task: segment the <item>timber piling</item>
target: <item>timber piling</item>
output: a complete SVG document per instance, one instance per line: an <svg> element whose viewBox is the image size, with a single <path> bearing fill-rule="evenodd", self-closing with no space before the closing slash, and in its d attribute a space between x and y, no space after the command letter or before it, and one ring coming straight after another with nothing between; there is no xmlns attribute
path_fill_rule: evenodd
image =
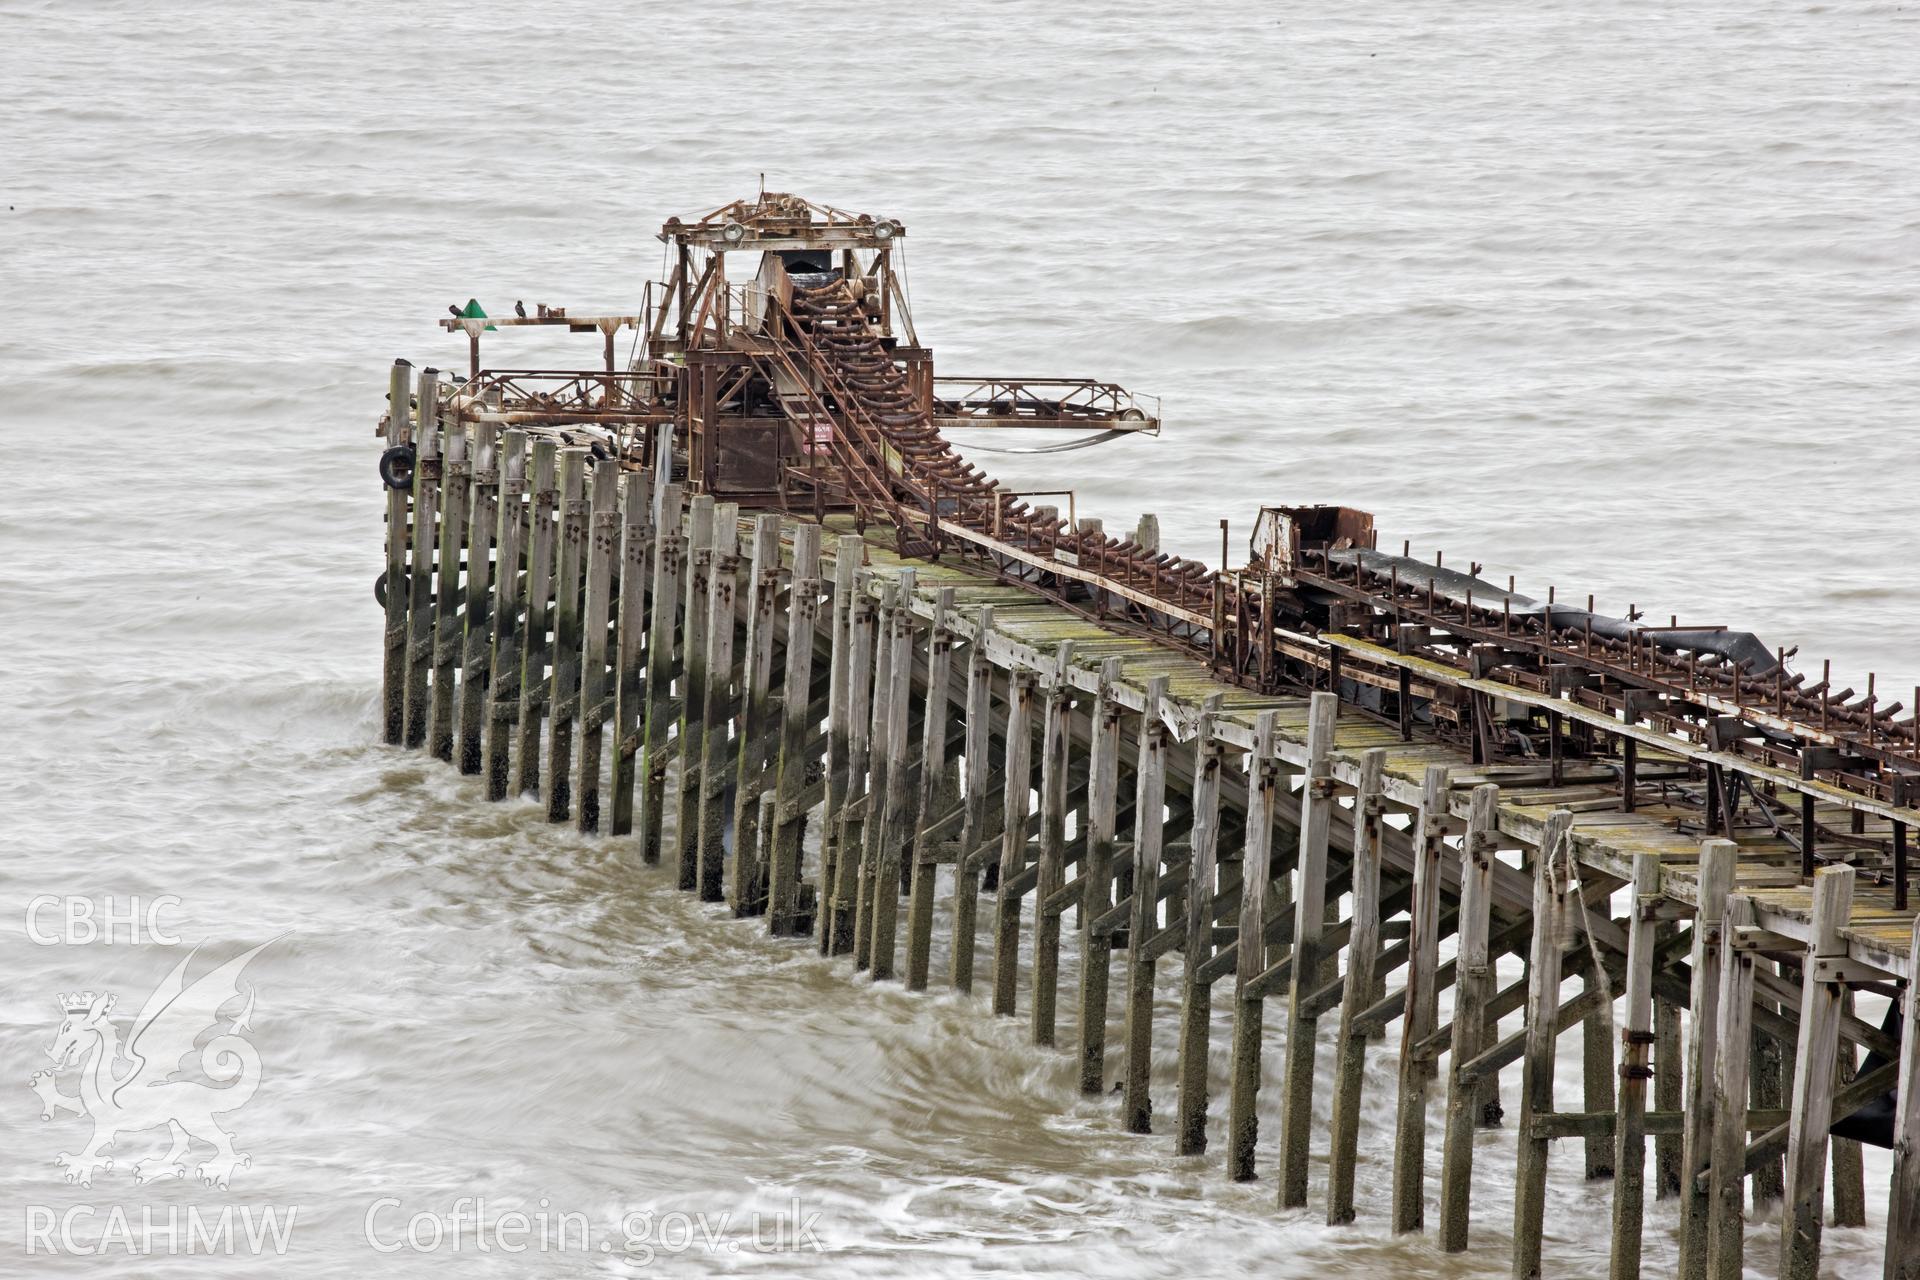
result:
<svg viewBox="0 0 1920 1280"><path fill-rule="evenodd" d="M1152 516L1119 541L1093 521L1042 515L946 466L913 424L1042 414L1129 423L1093 390L1042 409L933 394L921 347L859 345L903 320L892 283L851 256L885 250L875 222L806 224L854 238L830 288L810 259L756 301L713 301L743 331L701 347L714 326L682 264L649 341L695 362L580 373L560 393L479 369L463 384L396 362L383 434L413 461L387 493L381 736L481 775L476 800L533 800L664 879L865 981L970 991L983 964L982 1012L1014 1018L1082 1095L1113 1098L1115 1125L1234 1180L1270 1179L1278 1205L1385 1232L1434 1232L1443 1251L1504 1250L1518 1278L1556 1272L1545 1210L1556 1179L1610 1180L1612 1278L1641 1277L1650 1232L1675 1236L1680 1277L1729 1276L1765 1249L1787 1278L1817 1275L1824 1225L1861 1217L1842 1143L1858 1136L1892 1146L1885 1276L1920 1278L1920 1058L1912 1034L1920 929L1904 897L1913 731L1867 698L1810 727L1805 708L1827 698L1709 628L1683 642L1561 617L1436 565L1421 575L1375 549L1370 517L1342 508L1266 508L1266 544L1245 569L1220 572L1160 554ZM801 451L737 484L710 436L736 386L713 371L739 353L770 390L729 429L748 433L789 414ZM1474 1218L1474 1167L1493 1141L1512 1144L1516 1191L1512 1222ZM1557 1105L1560 1037L1578 1027L1582 1111ZM1174 1059L1154 1061L1156 993L1178 990ZM748 236L796 225L732 205ZM1778 1196L1778 1225L1747 1219L1747 1196ZM942 911L953 927L945 974L932 971ZM1580 1140L1581 1165L1549 1161L1564 1139ZM1504 1088L1518 1121L1495 1139ZM1390 1131L1365 1133L1366 1116L1392 1110ZM1399 1048L1368 1053L1391 1026Z"/></svg>

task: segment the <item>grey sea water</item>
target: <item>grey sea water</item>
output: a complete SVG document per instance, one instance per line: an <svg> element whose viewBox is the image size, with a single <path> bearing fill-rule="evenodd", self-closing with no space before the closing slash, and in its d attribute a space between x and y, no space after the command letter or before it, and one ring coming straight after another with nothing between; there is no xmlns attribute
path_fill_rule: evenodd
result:
<svg viewBox="0 0 1920 1280"><path fill-rule="evenodd" d="M381 507L372 434L391 357L460 368L462 347L432 326L450 301L629 310L661 263L657 226L766 186L903 220L915 320L945 373L1095 374L1165 398L1165 435L1055 458L981 458L1024 488L1076 487L1078 509L1117 526L1154 510L1177 550L1216 557L1222 517L1242 536L1263 501L1343 502L1373 510L1388 541L1613 607L1741 626L1898 694L1920 680L1915 513L1920 18L1909 4L1440 3L1147 6L1077 3L328 6L0 2L0 413L8 459L0 508L0 1151L0 1273L190 1275L630 1274L643 1258L597 1248L643 1228L652 1269L677 1274L1506 1275L1512 1129L1485 1134L1475 1175L1476 1252L1458 1259L1385 1232L1387 1153L1363 1151L1356 1228L1274 1209L1271 1181L1238 1186L1076 1096L1070 1064L969 1000L874 989L688 900L619 845L548 827L530 804L483 805L472 782L376 744ZM65 1185L53 1160L85 1141L82 1119L43 1120L28 1078L48 1065L63 992L115 990L127 1016L195 943L199 969L273 938L254 968L261 1090L232 1123L250 1160L226 1190L129 1176L165 1139L128 1139L90 1189ZM109 1234L113 1210L298 1209L286 1257L125 1256ZM406 1244L410 1218L453 1214L462 1198L590 1222L589 1247L518 1254ZM1582 1185L1574 1148L1556 1155L1547 1251L1554 1276L1604 1275L1608 1188ZM163 906L163 941L82 942L40 895ZM1834 1276L1877 1276L1886 1166L1869 1163L1870 1227L1828 1234ZM810 1228L827 1251L740 1248L753 1213ZM594 347L500 338L507 363L594 362ZM49 1217L108 1257L24 1252ZM670 1214L735 1215L712 1242L677 1247ZM1649 1274L1672 1262L1671 1211L1649 1211ZM1754 1224L1751 1273L1772 1276L1773 1228Z"/></svg>

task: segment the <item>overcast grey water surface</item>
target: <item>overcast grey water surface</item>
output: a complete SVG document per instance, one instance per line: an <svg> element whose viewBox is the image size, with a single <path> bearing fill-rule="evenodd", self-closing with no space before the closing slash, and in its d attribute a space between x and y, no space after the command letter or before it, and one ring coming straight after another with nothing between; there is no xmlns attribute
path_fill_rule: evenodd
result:
<svg viewBox="0 0 1920 1280"><path fill-rule="evenodd" d="M1375 511L1384 535L1535 590L1753 629L1861 688L1870 669L1897 695L1920 679L1914 526L1920 11L1900 4L1032 4L640 6L60 4L0 0L0 397L8 461L0 517L0 949L0 1273L93 1274L100 1257L21 1255L36 1206L97 1239L110 1210L296 1206L287 1258L114 1257L116 1275L668 1274L1506 1275L1513 1130L1486 1133L1475 1172L1475 1252L1460 1259L1386 1232L1387 1143L1362 1150L1357 1227L1326 1229L1318 1163L1311 1212L1276 1211L1272 1181L1228 1184L1217 1151L1176 1159L1169 1136L1125 1136L1109 1099L1080 1100L1071 1063L971 999L879 988L679 893L623 841L580 839L524 802L486 806L474 781L376 742L382 501L372 465L388 360L463 368L464 346L432 326L451 301L631 310L662 263L657 227L766 186L901 220L918 330L947 373L1098 375L1165 398L1165 434L1055 458L980 457L1021 487L1077 486L1079 511L1118 527L1156 511L1172 548L1215 558L1221 517L1243 535L1261 502L1343 502ZM276 938L254 966L261 1091L231 1122L251 1160L226 1190L128 1176L162 1136L129 1136L91 1189L64 1185L52 1161L86 1134L29 1092L69 990L116 990L126 1016L194 943L208 963ZM522 1255L405 1246L408 1218L453 1213L461 1198L588 1219L590 1248ZM1561 1144L1547 1213L1551 1275L1604 1275L1608 1186L1582 1184L1576 1146ZM62 908L27 918L40 894L166 905L162 941L40 945ZM1877 1277L1885 1166L1872 1163L1869 1229L1828 1234L1832 1274ZM825 1250L757 1254L741 1233L797 1204ZM545 343L498 334L501 363L595 362L592 339ZM677 1249L657 1228L669 1213L736 1215L712 1243ZM1390 1124L1392 1040L1371 1056L1370 1135ZM1672 1265L1672 1212L1649 1208L1649 1274ZM656 1252L599 1249L648 1213ZM1757 1224L1750 1269L1772 1276L1775 1231Z"/></svg>

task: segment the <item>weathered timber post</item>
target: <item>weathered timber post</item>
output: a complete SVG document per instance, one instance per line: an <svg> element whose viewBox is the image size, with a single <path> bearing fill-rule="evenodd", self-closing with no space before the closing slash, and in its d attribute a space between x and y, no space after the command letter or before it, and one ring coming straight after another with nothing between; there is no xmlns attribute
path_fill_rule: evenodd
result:
<svg viewBox="0 0 1920 1280"><path fill-rule="evenodd" d="M1118 760L1121 747L1121 720L1123 709L1113 695L1121 674L1119 658L1103 659L1091 717L1090 770L1086 816L1087 850L1081 877L1083 887L1080 897L1082 977L1079 1031L1080 1092L1091 1097L1104 1091L1104 1066L1112 936L1097 929L1094 922L1112 908L1118 796Z"/></svg>
<svg viewBox="0 0 1920 1280"><path fill-rule="evenodd" d="M1439 1244L1446 1253L1464 1252L1468 1245L1474 1136L1479 1111L1480 1083L1467 1077L1462 1069L1495 1040L1488 1007L1494 993L1495 973L1489 946L1490 915L1498 847L1497 816L1499 788L1492 783L1475 786L1461 861L1454 1016L1452 1020L1445 1142L1443 1152Z"/></svg>
<svg viewBox="0 0 1920 1280"><path fill-rule="evenodd" d="M715 504L710 494L700 493L691 499L688 521L688 561L684 576L682 662L678 683L681 704L675 755L678 767L675 789L673 845L676 851L678 888L689 892L698 888L698 793L699 769L704 743L709 651L708 638L711 613L710 578L714 554Z"/></svg>
<svg viewBox="0 0 1920 1280"><path fill-rule="evenodd" d="M1278 1197L1281 1207L1303 1207L1306 1203L1313 1099L1317 1017L1309 1007L1309 998L1322 983L1321 967L1325 956L1321 940L1325 928L1328 831L1335 800L1335 784L1331 775L1331 754L1337 722L1338 697L1329 691L1312 694L1307 746L1309 760L1301 800L1301 841L1297 867L1296 912L1289 991L1282 1121L1282 1160Z"/></svg>
<svg viewBox="0 0 1920 1280"><path fill-rule="evenodd" d="M1582 1021L1583 1077L1583 1099L1586 1112L1590 1114L1614 1112L1617 1106L1615 1085L1617 1078L1614 1054L1615 1030L1612 1012L1613 997L1605 976L1590 963L1582 967L1582 992L1592 1000L1592 1006ZM1614 1174L1613 1144L1605 1134L1587 1133L1582 1138L1585 1175L1588 1180L1608 1179ZM1605 900L1596 907L1605 913Z"/></svg>
<svg viewBox="0 0 1920 1280"><path fill-rule="evenodd" d="M1678 1277L1682 1280L1706 1280L1711 1207L1704 1179L1712 1158L1712 1111L1722 959L1722 937L1726 905L1734 880L1737 849L1732 841L1711 838L1702 844L1696 883L1696 908L1692 932L1690 962L1691 975L1680 1196Z"/></svg>
<svg viewBox="0 0 1920 1280"><path fill-rule="evenodd" d="M1165 779L1169 732L1161 713L1169 681L1164 675L1150 678L1143 705L1136 783L1132 901L1127 937L1126 964L1128 979L1126 1022L1126 1053L1123 1098L1123 1122L1130 1133L1151 1133L1150 1085L1154 960L1148 945L1156 929L1165 809Z"/></svg>
<svg viewBox="0 0 1920 1280"><path fill-rule="evenodd" d="M498 444L499 428L489 423L475 426L475 456L471 479L465 596L465 624L460 678L457 756L461 774L479 774L483 767L486 696L490 681L493 594L492 559L500 482ZM500 573L508 571L503 561Z"/></svg>
<svg viewBox="0 0 1920 1280"><path fill-rule="evenodd" d="M499 563L492 616L489 703L485 749L486 797L491 801L503 800L509 793L512 737L518 721L521 683L521 634L522 550L527 521L524 505L527 488L527 438L524 430L508 430L503 438L496 538Z"/></svg>
<svg viewBox="0 0 1920 1280"><path fill-rule="evenodd" d="M1716 1280L1739 1280L1743 1273L1745 1170L1755 952L1741 938L1740 929L1754 923L1750 899L1729 896L1723 919L1712 1114L1712 1155L1709 1178L1708 1274Z"/></svg>
<svg viewBox="0 0 1920 1280"><path fill-rule="evenodd" d="M1077 848L1078 874L1062 888L1062 899L1058 914L1064 918L1069 909L1073 912L1073 929L1084 935L1091 923L1085 904L1087 865L1092 778L1091 752L1083 756L1075 734L1084 722L1089 743L1093 732L1091 724L1092 703L1076 693L1075 704L1069 719L1068 748L1071 770L1068 803L1076 836L1067 847L1071 856ZM1077 858L1069 856L1067 862L1070 866Z"/></svg>
<svg viewBox="0 0 1920 1280"><path fill-rule="evenodd" d="M609 637L614 565L619 548L621 519L618 462L607 458L592 464L591 505L585 550L586 586L581 625L581 668L578 719L580 728L580 747L575 786L577 827L582 832L597 832L600 826L602 765L604 757L604 728L610 707L607 694Z"/></svg>
<svg viewBox="0 0 1920 1280"><path fill-rule="evenodd" d="M1421 1231L1424 1223L1424 1167L1427 1102L1435 1065L1430 1051L1423 1049L1437 1025L1437 979L1442 873L1441 863L1448 816L1448 775L1446 766L1434 764L1424 770L1422 802L1416 825L1414 887L1411 911L1401 1050L1393 1186L1393 1229L1397 1232Z"/></svg>
<svg viewBox="0 0 1920 1280"><path fill-rule="evenodd" d="M1835 1136L1831 1141L1831 1194L1834 1226L1857 1227L1866 1225L1864 1154L1859 1140ZM1858 1063L1852 1044L1843 1042L1840 1047L1836 1070L1836 1090L1855 1080ZM1852 1017L1854 1010L1853 992L1843 987L1842 992L1842 1017ZM1776 1099L1779 1092L1779 1055L1776 1049L1769 1056L1774 1069L1772 1082ZM1856 809L1854 817L1857 824L1864 816Z"/></svg>
<svg viewBox="0 0 1920 1280"><path fill-rule="evenodd" d="M1059 975L1060 907L1048 905L1065 885L1067 777L1069 767L1071 687L1068 678L1073 642L1065 639L1059 645L1045 691L1041 754L1039 851L1035 895L1034 956L1030 985L1032 995L1031 1038L1036 1046L1053 1046L1056 1041L1056 1016Z"/></svg>
<svg viewBox="0 0 1920 1280"><path fill-rule="evenodd" d="M1253 985L1264 970L1266 955L1265 935L1275 813L1283 781L1281 765L1275 754L1277 714L1271 710L1258 713L1255 727L1243 868L1243 889L1236 945L1236 970L1228 1133L1227 1171L1230 1178L1241 1182L1254 1178L1258 1130L1257 1100L1261 1063L1264 999Z"/></svg>
<svg viewBox="0 0 1920 1280"><path fill-rule="evenodd" d="M1654 1110L1678 1114L1684 1107L1683 1044L1681 1032L1681 1006L1671 999L1655 995L1653 1020L1654 1047L1653 1082ZM1682 1173L1683 1145L1681 1131L1663 1131L1654 1137L1654 1178L1656 1198L1664 1199L1679 1196ZM1660 923L1656 946L1665 946L1670 938L1678 937L1678 924L1672 920Z"/></svg>
<svg viewBox="0 0 1920 1280"><path fill-rule="evenodd" d="M1823 867L1813 876L1812 935L1805 961L1786 1165L1786 1194L1781 1217L1780 1280L1813 1280L1818 1270L1825 1196L1824 1182L1838 1050L1847 946L1841 931L1850 918L1854 885L1854 869L1844 865ZM1907 1036L1915 1035L1913 1024L1908 1024Z"/></svg>
<svg viewBox="0 0 1920 1280"><path fill-rule="evenodd" d="M676 648L676 630L682 607L681 583L691 542L681 529L682 488L670 482L660 489L656 509L648 635L642 695L643 728L636 782L640 793L638 826L643 864L659 864L665 835L666 785L670 729L675 719L672 706L673 681L682 668L683 646Z"/></svg>
<svg viewBox="0 0 1920 1280"><path fill-rule="evenodd" d="M642 665L649 627L648 608L654 537L652 472L634 471L623 475L621 544L614 672L613 751L611 764L609 834L630 835L634 826L636 772L641 759L641 728L645 698L642 680Z"/></svg>
<svg viewBox="0 0 1920 1280"><path fill-rule="evenodd" d="M974 639L968 651L968 679L964 712L964 786L962 831L955 873L953 937L950 964L950 984L956 991L971 992L975 956L980 873L974 855L989 839L991 816L988 800L991 790L991 702L993 666L987 651L987 639L993 628L992 606L982 606L977 613Z"/></svg>
<svg viewBox="0 0 1920 1280"><path fill-rule="evenodd" d="M1212 957L1212 935L1221 821L1220 801L1226 749L1215 735L1215 718L1220 714L1221 694L1208 697L1197 723L1195 746L1190 875L1186 903L1182 1014L1176 1106L1176 1151L1182 1155L1198 1155L1206 1150L1207 1072L1212 987L1201 970Z"/></svg>
<svg viewBox="0 0 1920 1280"><path fill-rule="evenodd" d="M683 794L693 798L697 848L697 888L700 901L721 902L724 898L725 771L721 764L727 757L734 661L736 621L735 601L740 563L737 503L716 503L713 548L709 577L706 678L705 689L689 687L688 697L705 697L700 753L693 771L695 785Z"/></svg>
<svg viewBox="0 0 1920 1280"><path fill-rule="evenodd" d="M1652 1075L1654 954L1659 938L1658 912L1661 890L1661 860L1656 853L1641 853L1634 855L1624 999L1624 1061L1621 1067L1615 1131L1615 1178L1609 1279L1636 1280L1640 1277L1644 1210L1647 1082Z"/></svg>
<svg viewBox="0 0 1920 1280"><path fill-rule="evenodd" d="M1160 545L1160 529L1157 515L1146 513L1140 516L1131 540L1144 551L1149 554L1158 553Z"/></svg>
<svg viewBox="0 0 1920 1280"><path fill-rule="evenodd" d="M541 773L540 733L548 698L549 633L556 532L555 517L558 500L556 476L557 443L550 439L538 439L533 443L526 543L527 551L526 608L522 634L522 668L517 719L519 738L513 789L518 794L537 792Z"/></svg>
<svg viewBox="0 0 1920 1280"><path fill-rule="evenodd" d="M953 633L950 624L954 594L953 587L942 587L936 595L928 653L928 680L922 720L921 774L912 816L912 857L908 920L906 985L909 990L925 990L929 975L931 938L940 840L929 832L941 808L942 783L949 773L947 736L952 668Z"/></svg>
<svg viewBox="0 0 1920 1280"><path fill-rule="evenodd" d="M1479 1079L1479 1095L1477 1101L1477 1125L1482 1128L1499 1128L1505 1116L1504 1106L1501 1098L1499 1073L1497 1069L1484 1072ZM1490 1005L1487 1011L1487 1023L1483 1042L1490 1046L1500 1040L1499 1027L1502 1011Z"/></svg>
<svg viewBox="0 0 1920 1280"><path fill-rule="evenodd" d="M800 931L801 911L800 894L806 811L802 803L813 762L807 751L815 638L820 605L820 525L800 524L794 531L793 565L789 593L786 654L784 667L775 815L777 825L771 836L768 876L769 933L788 937Z"/></svg>
<svg viewBox="0 0 1920 1280"><path fill-rule="evenodd" d="M854 954L858 935L862 819L860 815L867 796L873 686L872 669L877 640L875 604L855 577L850 576L852 600L847 619L847 662L845 687L846 761L840 811L833 817L837 830L831 880L833 927L828 954ZM839 715L842 707L836 703L835 714Z"/></svg>
<svg viewBox="0 0 1920 1280"><path fill-rule="evenodd" d="M1910 947L1910 979L1901 1000L1903 1023L1896 1090L1893 1160L1882 1280L1920 1280L1920 919L1915 920Z"/></svg>
<svg viewBox="0 0 1920 1280"><path fill-rule="evenodd" d="M899 570L898 603L890 622L886 742L886 782L881 801L871 895L871 971L875 981L893 978L895 970L896 932L903 857L912 842L914 809L910 772L910 716L915 649L913 602L915 571L909 568Z"/></svg>
<svg viewBox="0 0 1920 1280"><path fill-rule="evenodd" d="M818 896L820 904L817 923L820 951L824 954L840 954L850 948L850 902L842 895L839 852L843 812L850 784L850 758L856 674L850 665L854 639L852 615L858 593L857 570L863 547L857 535L841 535L836 545L830 641L828 743L825 796L821 827L821 869Z"/></svg>
<svg viewBox="0 0 1920 1280"><path fill-rule="evenodd" d="M1763 1032L1752 1036L1750 1074L1750 1107L1755 1110L1783 1110L1786 1105L1784 1077L1785 1055L1780 1041ZM1784 1196L1784 1156L1783 1152L1762 1162L1750 1171L1751 1202L1757 1217L1776 1208ZM1761 1000L1757 1008L1764 1013L1780 1012L1778 1004L1772 1000ZM1838 1197L1840 1162L1835 1159L1835 1190ZM1777 963L1762 962L1767 967L1756 972L1769 972L1778 968ZM1848 1062L1850 1046L1842 1045L1842 1063ZM1837 1156L1841 1148L1834 1147Z"/></svg>
<svg viewBox="0 0 1920 1280"><path fill-rule="evenodd" d="M427 736L428 753L438 759L452 763L455 731L455 680L463 643L464 621L461 596L461 564L467 531L468 486L470 475L466 429L456 423L443 432L441 500L433 645L433 673Z"/></svg>
<svg viewBox="0 0 1920 1280"><path fill-rule="evenodd" d="M407 607L411 592L408 566L410 489L387 487L386 556L382 684L383 738L388 745L400 745L404 738L406 714L407 641ZM396 360L390 373L386 440L389 448L413 443L411 365L407 360Z"/></svg>
<svg viewBox="0 0 1920 1280"><path fill-rule="evenodd" d="M1032 780L1031 774L1033 705L1036 699L1036 676L1031 670L1016 668L1011 672L1004 775L1005 797L999 880L996 895L993 1011L1006 1017L1015 1014L1022 891L1017 877L1026 868Z"/></svg>
<svg viewBox="0 0 1920 1280"><path fill-rule="evenodd" d="M442 472L440 455L443 430L439 410L440 385L437 371L429 367L420 372L413 482L413 517L407 613L408 634L403 743L412 749L425 745L427 738L434 635L433 604L434 564L438 539L436 516L439 509Z"/></svg>
<svg viewBox="0 0 1920 1280"><path fill-rule="evenodd" d="M588 532L589 510L585 490L586 467L591 455L584 448L562 448L559 457L559 530L553 583L554 611L551 688L549 693L546 756L542 763L541 790L549 822L565 822L572 810L571 777L575 724L579 714L582 630L581 601L583 570Z"/></svg>
<svg viewBox="0 0 1920 1280"><path fill-rule="evenodd" d="M1568 918L1572 895L1570 875L1562 848L1573 818L1568 810L1556 810L1545 825L1534 863L1533 930L1527 994L1525 1044L1522 1066L1522 1098L1516 1177L1513 1274L1517 1280L1540 1280L1546 1180L1550 1140L1540 1129L1539 1120L1554 1113L1554 1071L1562 961L1560 927Z"/></svg>
<svg viewBox="0 0 1920 1280"><path fill-rule="evenodd" d="M780 516L764 513L755 518L750 563L750 582L737 747L735 763L734 841L730 901L735 916L758 915L766 909L768 868L759 861L761 842L759 830L760 797L765 789L773 740L772 675L776 608L781 571ZM793 693L804 706L809 694L804 683Z"/></svg>
<svg viewBox="0 0 1920 1280"><path fill-rule="evenodd" d="M1327 1220L1331 1226L1351 1223L1355 1217L1354 1189L1367 1034L1354 1023L1370 1004L1381 931L1381 838L1385 802L1381 791L1386 751L1378 747L1364 753L1354 807L1353 861L1350 879L1351 917L1338 1032L1335 1039L1336 1066L1329 1159Z"/></svg>
<svg viewBox="0 0 1920 1280"><path fill-rule="evenodd" d="M770 868L773 856L773 841L778 819L778 796L772 788L761 790L755 827L758 836L757 861L762 868ZM765 895L763 891L763 913Z"/></svg>
<svg viewBox="0 0 1920 1280"><path fill-rule="evenodd" d="M874 625L871 674L872 691L865 752L861 763L865 772L864 790L851 810L859 825L849 827L849 836L843 845L846 856L855 860L856 867L853 928L853 951L856 971L871 968L874 884L884 821L884 804L889 771L890 698L894 687L892 679L892 650L896 635L895 623L899 606L898 581L880 581L881 598Z"/></svg>

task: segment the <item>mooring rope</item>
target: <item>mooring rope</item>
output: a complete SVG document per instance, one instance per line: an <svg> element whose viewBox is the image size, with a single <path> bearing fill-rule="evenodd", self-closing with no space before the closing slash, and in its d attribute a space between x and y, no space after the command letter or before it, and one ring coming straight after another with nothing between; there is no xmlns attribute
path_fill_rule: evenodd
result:
<svg viewBox="0 0 1920 1280"><path fill-rule="evenodd" d="M1563 876L1572 889L1571 901L1578 905L1578 924L1585 936L1596 985L1611 1012L1613 994L1589 916L1590 908L1585 898L1579 863L1575 855L1570 826L1561 830L1552 849L1544 853L1547 873L1551 876ZM1556 945L1567 951L1568 932L1573 924L1566 917L1568 897L1557 897L1556 911L1560 917L1554 921Z"/></svg>

